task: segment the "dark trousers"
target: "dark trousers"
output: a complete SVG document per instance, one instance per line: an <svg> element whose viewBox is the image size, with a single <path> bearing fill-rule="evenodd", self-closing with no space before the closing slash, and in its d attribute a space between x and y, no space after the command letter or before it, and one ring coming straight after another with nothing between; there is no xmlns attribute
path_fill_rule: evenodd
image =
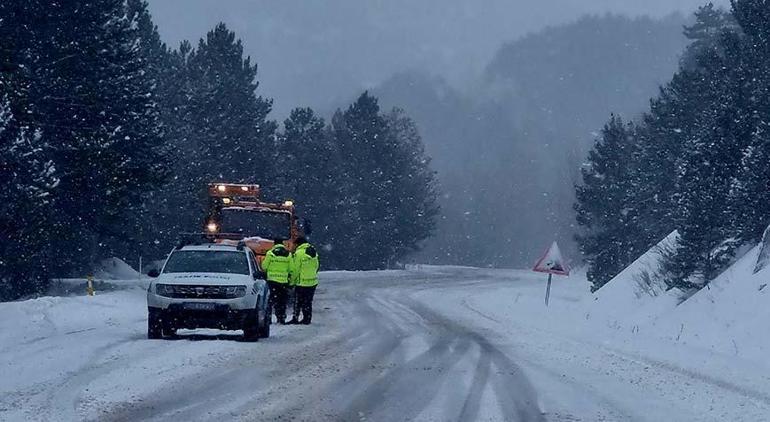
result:
<svg viewBox="0 0 770 422"><path fill-rule="evenodd" d="M312 304L316 287L317 286L309 287L296 286L295 291L294 318L295 319L299 319L300 311L302 312L302 321L306 323L310 322L312 318Z"/></svg>
<svg viewBox="0 0 770 422"><path fill-rule="evenodd" d="M270 290L270 314L274 308L276 317L279 323L285 321L286 315L287 300L288 288L287 284L268 281L268 283Z"/></svg>

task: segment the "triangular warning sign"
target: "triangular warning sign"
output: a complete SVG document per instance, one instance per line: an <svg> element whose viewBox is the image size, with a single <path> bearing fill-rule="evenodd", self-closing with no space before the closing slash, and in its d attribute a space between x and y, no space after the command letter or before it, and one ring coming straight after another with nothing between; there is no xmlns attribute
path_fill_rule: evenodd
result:
<svg viewBox="0 0 770 422"><path fill-rule="evenodd" d="M551 246L537 262L532 271L551 274L568 276L570 271L570 270L564 259L556 241Z"/></svg>

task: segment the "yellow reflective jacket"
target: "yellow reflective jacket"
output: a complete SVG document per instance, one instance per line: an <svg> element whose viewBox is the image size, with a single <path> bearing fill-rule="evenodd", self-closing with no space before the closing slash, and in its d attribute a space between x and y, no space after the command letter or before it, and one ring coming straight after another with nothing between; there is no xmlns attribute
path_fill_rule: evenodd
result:
<svg viewBox="0 0 770 422"><path fill-rule="evenodd" d="M290 269L292 285L303 287L313 287L318 285L319 257L314 247L307 242L297 247L293 255L291 269Z"/></svg>
<svg viewBox="0 0 770 422"><path fill-rule="evenodd" d="M284 245L279 244L274 246L267 252L265 257L262 262L262 268L267 274L267 280L283 284L289 283L289 275L291 264L291 255Z"/></svg>

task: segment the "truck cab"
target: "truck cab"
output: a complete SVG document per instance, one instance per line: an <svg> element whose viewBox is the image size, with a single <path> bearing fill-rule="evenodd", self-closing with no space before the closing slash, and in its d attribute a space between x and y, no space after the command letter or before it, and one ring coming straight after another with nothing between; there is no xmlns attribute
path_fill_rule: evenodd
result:
<svg viewBox="0 0 770 422"><path fill-rule="evenodd" d="M268 250L273 247L275 238L285 239L284 244L290 251L294 250L297 239L305 234L310 234L310 227L305 224L301 226L293 200L288 200L278 203L265 202L260 199L260 185L245 184L213 183L208 186L209 210L204 225L206 236L217 244L234 245L242 242L253 251L260 265Z"/></svg>
<svg viewBox="0 0 770 422"><path fill-rule="evenodd" d="M226 330L243 330L245 340L253 340L269 337L271 320L268 305L269 291L266 282L260 278L260 273L254 252L242 244L236 246L208 243L181 245L171 252L160 271L149 275L153 277L147 292L148 314L148 339L158 339L176 334L176 329L212 328Z"/></svg>

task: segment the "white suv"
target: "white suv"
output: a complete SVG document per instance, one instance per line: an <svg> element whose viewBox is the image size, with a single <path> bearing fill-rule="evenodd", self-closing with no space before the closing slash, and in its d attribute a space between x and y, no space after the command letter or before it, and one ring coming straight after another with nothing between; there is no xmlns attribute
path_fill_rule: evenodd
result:
<svg viewBox="0 0 770 422"><path fill-rule="evenodd" d="M226 330L243 330L245 340L255 340L269 337L271 320L268 307L269 290L266 282L259 277L260 272L254 255L250 248L212 244L182 246L175 249L168 257L161 271L148 274L153 278L147 291L148 312L148 338L156 339L175 334L177 329L212 328Z"/></svg>

